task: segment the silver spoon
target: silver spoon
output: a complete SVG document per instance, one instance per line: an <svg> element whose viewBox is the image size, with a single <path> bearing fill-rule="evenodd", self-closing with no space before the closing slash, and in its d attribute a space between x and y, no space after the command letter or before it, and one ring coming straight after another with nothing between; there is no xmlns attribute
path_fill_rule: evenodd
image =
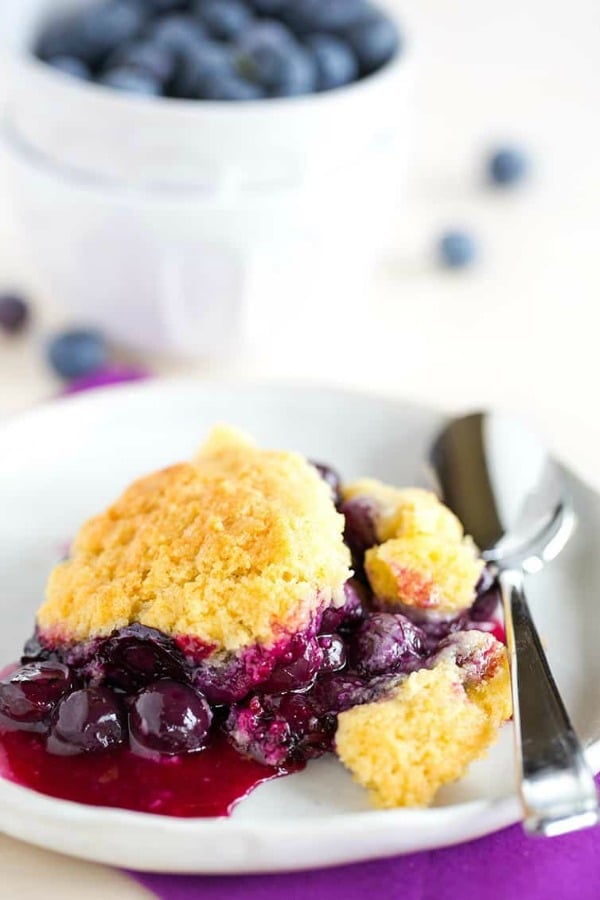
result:
<svg viewBox="0 0 600 900"><path fill-rule="evenodd" d="M453 420L438 436L432 448L430 461L441 497L463 523L466 533L473 537L487 563L498 573L503 600L511 674L517 766L525 829L530 833L553 836L597 824L599 818L598 797L592 774L556 686L529 609L524 590L524 573L536 573L560 552L572 533L575 518L560 466L549 455L539 440L521 421L500 413L477 413Z"/></svg>

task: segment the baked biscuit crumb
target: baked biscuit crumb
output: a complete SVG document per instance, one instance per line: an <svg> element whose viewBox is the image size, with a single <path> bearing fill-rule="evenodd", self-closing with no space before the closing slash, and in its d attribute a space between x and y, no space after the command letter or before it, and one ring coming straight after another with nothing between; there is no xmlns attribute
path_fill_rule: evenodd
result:
<svg viewBox="0 0 600 900"><path fill-rule="evenodd" d="M358 782L367 789L374 805L382 808L426 806L431 803L440 787L461 777L471 762L483 756L496 739L500 725L511 716L509 675L505 649L497 642L495 658L486 676L471 684L466 684L459 665L443 658L433 669L422 669L410 675L385 699L353 708L339 715L335 743L336 753Z"/></svg>
<svg viewBox="0 0 600 900"><path fill-rule="evenodd" d="M426 616L450 617L471 606L475 599L475 588L485 565L478 556L475 546L468 537L457 543L430 534L391 539L368 550L365 555L365 569L372 588L377 597L390 607L407 612L415 617Z"/></svg>
<svg viewBox="0 0 600 900"><path fill-rule="evenodd" d="M283 634L305 628L321 607L344 603L343 584L351 574L349 552L342 539L344 521L332 503L329 488L301 454L259 449L249 437L229 427L216 428L194 460L155 472L134 482L108 510L85 523L74 542L70 558L56 567L50 576L46 599L37 616L41 631L64 641L82 641L137 622L173 636L193 636L216 650L234 651L256 643L268 645Z"/></svg>
<svg viewBox="0 0 600 900"><path fill-rule="evenodd" d="M362 497L369 501L375 511L375 525L377 538L380 543L396 537L411 537L419 535L433 535L453 541L460 541L463 536L463 529L459 519L438 498L433 492L418 488L397 488L370 478L364 478L343 486L342 492L344 501Z"/></svg>

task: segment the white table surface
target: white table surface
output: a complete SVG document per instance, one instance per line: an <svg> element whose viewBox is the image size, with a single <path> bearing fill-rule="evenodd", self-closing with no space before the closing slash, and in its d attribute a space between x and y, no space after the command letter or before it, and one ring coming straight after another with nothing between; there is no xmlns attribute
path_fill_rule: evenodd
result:
<svg viewBox="0 0 600 900"><path fill-rule="evenodd" d="M310 344L273 333L271 341L222 363L184 363L171 360L146 360L157 373L226 376L303 378L363 387L456 409L494 404L522 411L541 427L560 455L591 483L600 487L600 428L598 418L600 303L600 53L600 4L595 0L573 0L567 5L557 0L505 0L500 6L468 0L406 0L402 3L420 58L416 90L416 131L409 187L388 254L364 299L364 317L359 321L340 320L340 335L312 335ZM0 898L98 898L108 891L123 900L147 895L119 873L29 848L0 836ZM42 360L39 347L44 331L62 321L59 304L55 308L38 310L34 335L15 341L0 340L0 418L52 395L57 389ZM534 158L532 178L522 190L494 192L481 185L482 156L488 146L504 139L522 144ZM482 242L482 263L467 272L448 273L435 269L430 252L439 230L454 224L471 228ZM0 195L0 284L27 284L27 274L15 254Z"/></svg>

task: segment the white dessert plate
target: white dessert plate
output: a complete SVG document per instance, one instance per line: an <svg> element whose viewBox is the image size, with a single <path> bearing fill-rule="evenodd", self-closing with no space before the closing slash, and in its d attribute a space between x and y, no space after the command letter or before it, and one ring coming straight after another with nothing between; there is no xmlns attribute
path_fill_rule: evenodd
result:
<svg viewBox="0 0 600 900"><path fill-rule="evenodd" d="M275 385L235 386L176 381L106 389L34 409L0 427L0 663L16 659L29 634L49 570L83 519L107 505L131 479L149 470L190 456L216 421L225 421L249 430L262 444L298 450L312 458L330 462L346 476L373 475L400 485L422 482L426 447L444 417L435 410L395 400L335 390ZM43 847L95 861L144 870L203 873L261 872L319 867L449 845L490 833L518 820L511 747L511 730L508 725L487 759L472 766L467 778L441 791L434 809L381 811L370 810L365 794L333 758L311 762L304 772L259 787L228 819L178 819L82 805L50 798L0 779L0 830ZM596 771L600 770L600 619L598 603L600 591L600 496L569 474L579 522L574 538L556 561L527 586L557 681Z"/></svg>

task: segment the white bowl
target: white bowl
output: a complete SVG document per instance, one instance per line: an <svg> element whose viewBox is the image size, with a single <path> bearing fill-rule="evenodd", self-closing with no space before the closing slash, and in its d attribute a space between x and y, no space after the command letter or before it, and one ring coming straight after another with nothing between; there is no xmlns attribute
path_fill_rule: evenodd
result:
<svg viewBox="0 0 600 900"><path fill-rule="evenodd" d="M305 317L323 313L324 304L335 314L336 297L343 298L344 309L385 242L398 199L407 144L410 67L402 54L376 74L349 87L309 97L241 103L201 102L134 97L71 78L36 60L27 50L41 21L60 4L44 0L5 0L3 32L9 89L2 131L3 152L12 192L16 222L42 294L53 293L75 316L97 323L115 337L146 347L190 353L215 352L255 327L252 298L272 297L272 305L261 302L262 329L272 325L271 313L276 306L300 309Z"/></svg>

